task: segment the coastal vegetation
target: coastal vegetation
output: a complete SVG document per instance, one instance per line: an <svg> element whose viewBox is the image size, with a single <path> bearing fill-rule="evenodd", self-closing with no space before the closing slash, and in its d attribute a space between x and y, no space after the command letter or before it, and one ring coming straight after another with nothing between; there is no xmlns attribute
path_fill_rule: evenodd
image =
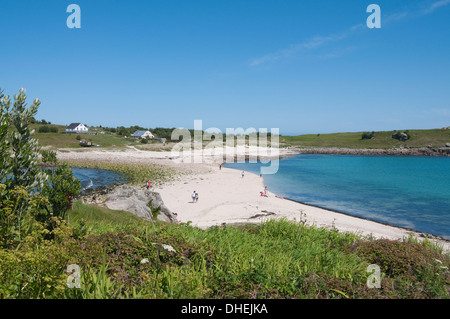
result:
<svg viewBox="0 0 450 319"><path fill-rule="evenodd" d="M443 147L450 142L450 129L437 129L417 130L411 129L409 130L379 131L318 134L307 134L295 136L280 135L280 147L313 148L338 148L361 149L388 149L401 147L410 148ZM93 144L100 145L104 148L115 148L122 149L128 146L151 150L170 150L173 145L177 141L171 141L171 133L174 129L164 128L149 129L156 137L163 137L167 139L166 146L161 143L151 144L143 144L139 139L125 138L138 125L121 131L117 128L111 129L96 127L89 129L98 133L95 135L90 135L89 138ZM40 145L47 148L56 148L60 149L69 148L80 148L79 142L74 134L64 134L65 126L59 125L48 125L30 124L30 127L36 131L35 137L39 140ZM222 139L226 140L227 136L224 134ZM269 133L268 139L269 143L271 138ZM248 145L248 136L245 141ZM190 130L192 136L194 130Z"/></svg>
<svg viewBox="0 0 450 319"><path fill-rule="evenodd" d="M84 298L88 299L133 298L253 299L280 298L335 298L339 299L368 298L449 298L450 262L448 256L442 254L429 242L420 244L410 240L403 242L363 239L351 233L341 233L336 230L306 226L304 221L290 222L285 220L271 221L257 225L241 225L211 228L204 230L193 227L188 223L172 224L153 221L145 221L125 212L119 212L76 202L65 220L58 220L58 227L52 231L52 240L45 239L42 232L37 231L26 238L20 248L15 250L0 249L0 298ZM380 289L367 287L367 266L375 263L380 266L382 273ZM80 267L80 288L69 288L67 267L74 264Z"/></svg>
<svg viewBox="0 0 450 319"><path fill-rule="evenodd" d="M416 130L410 129L411 130L388 131L356 132L321 134L310 134L294 136L280 136L280 147L313 148L339 148L362 149L386 149L402 147L409 148L443 147L450 142L450 129L438 129ZM408 136L406 139L400 137L405 131Z"/></svg>
<svg viewBox="0 0 450 319"><path fill-rule="evenodd" d="M112 163L88 161L72 160L67 162L73 167L87 168L109 170L124 175L127 179L127 184L138 186L144 186L149 179L153 185L159 185L163 183L175 180L181 173L173 168L160 165L152 164L147 165L143 164L123 163Z"/></svg>
<svg viewBox="0 0 450 319"><path fill-rule="evenodd" d="M418 242L411 238L403 242L365 238L352 233L343 233L334 228L322 228L307 225L302 214L299 221L272 220L259 224L226 225L203 230L186 223L164 223L157 220L145 220L126 212L113 210L72 200L81 190L67 163L59 163L54 152L41 150L29 124L40 106L37 99L26 109L26 95L22 89L14 98L14 103L0 91L0 240L0 298L9 299L29 298L64 299L168 298L248 299L261 298L335 298L339 299L362 298L450 298L450 256L430 240ZM150 178L155 182L164 182L174 177L174 172L165 167L78 162L79 166L109 169L125 174L132 183L141 183ZM379 289L369 288L367 268L373 264L379 265L381 272L381 285ZM51 168L41 169L38 164L39 154L44 164L51 164Z"/></svg>

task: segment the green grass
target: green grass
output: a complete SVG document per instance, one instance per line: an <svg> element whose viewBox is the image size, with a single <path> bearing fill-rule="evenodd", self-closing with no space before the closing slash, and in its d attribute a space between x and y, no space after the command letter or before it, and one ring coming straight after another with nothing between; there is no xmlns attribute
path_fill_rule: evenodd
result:
<svg viewBox="0 0 450 319"><path fill-rule="evenodd" d="M450 130L434 129L428 130L409 130L411 137L408 141L402 142L392 138L394 131L389 131L375 132L374 138L367 140L361 140L362 132L337 133L325 134L313 134L294 136L280 136L280 145L285 146L292 146L304 148L328 148L332 147L343 148L362 149L366 148L371 149L384 149L393 148L401 146L418 148L419 147L426 147L431 144L434 147L444 147L446 143L450 143ZM398 130L403 132L404 130Z"/></svg>
<svg viewBox="0 0 450 319"><path fill-rule="evenodd" d="M329 148L334 147L338 148L367 149L384 149L395 148L400 146L416 148L431 145L434 147L444 147L446 143L450 143L450 130L437 129L419 130L413 129L409 131L411 137L408 141L402 142L392 138L395 131L385 131L375 132L375 138L363 140L361 138L363 132L332 133L328 134L310 134L294 136L280 136L280 146L284 147L291 146L303 148ZM126 139L119 135L111 134L83 135L85 134L61 134L65 131L65 126L59 125L46 125L58 128L58 133L37 133L41 124L33 124L30 126L36 130L35 136L39 141L42 146L57 148L82 148L76 139L76 135L80 135L82 139L92 140L92 143L102 145L102 148L124 148L127 146L134 146L141 150L164 151L170 151L175 143L169 143L165 145L158 143L143 144L136 140L129 138ZM91 147L92 150L98 147ZM204 145L209 144L205 142Z"/></svg>
<svg viewBox="0 0 450 319"><path fill-rule="evenodd" d="M258 225L215 227L204 230L193 227L188 223L170 224L141 220L128 213L75 202L74 209L68 213L70 224L62 224L52 232L53 240L43 239L36 234L30 238L17 250L0 250L0 298L158 298L205 298L210 299L247 298L346 298L449 298L450 259L427 244L421 244L411 241L368 240L352 234L321 228L307 226L304 222L290 222L286 220L271 221ZM366 284L368 275L365 270L369 264L378 264L382 270L382 289L369 289ZM78 264L81 270L81 288L68 288L66 284L68 275L65 271L70 264ZM171 246L175 251L163 250L162 244Z"/></svg>
<svg viewBox="0 0 450 319"><path fill-rule="evenodd" d="M82 161L68 161L70 166L75 167L99 169L110 170L126 176L128 184L138 186L144 186L149 179L153 185L158 185L168 181L172 181L181 173L172 168L164 166L152 164L149 165L135 164L113 163Z"/></svg>
<svg viewBox="0 0 450 319"><path fill-rule="evenodd" d="M93 144L97 144L102 145L102 148L123 148L129 145L140 145L139 141L129 138L125 138L119 135L111 134L99 134L95 135L83 134L64 134L66 126L58 125L48 125L46 126L58 128L58 133L38 133L39 128L43 124L30 124L31 128L35 129L34 137L39 140L40 145L45 147L64 148L85 148L79 145L80 141L76 139L77 135L86 140L91 140ZM91 149L95 149L99 147L92 146Z"/></svg>
<svg viewBox="0 0 450 319"><path fill-rule="evenodd" d="M131 213L124 211L116 211L97 205L90 205L84 204L80 201L75 201L72 209L68 211L67 218L72 225L83 225L91 230L94 229L98 232L104 232L114 230L116 231L121 228L136 227L143 227L148 223L143 219Z"/></svg>

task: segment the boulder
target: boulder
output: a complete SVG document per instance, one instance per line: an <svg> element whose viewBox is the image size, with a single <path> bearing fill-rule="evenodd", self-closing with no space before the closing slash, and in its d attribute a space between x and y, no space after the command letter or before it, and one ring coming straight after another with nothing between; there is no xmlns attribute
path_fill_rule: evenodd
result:
<svg viewBox="0 0 450 319"><path fill-rule="evenodd" d="M116 188L106 196L104 204L110 209L127 211L143 218L152 219L152 211L148 205L151 200L151 205L154 210L160 208L160 212L157 216L157 219L166 222L178 223L176 216L165 206L159 193L148 190L141 190L131 186L125 185L121 185Z"/></svg>

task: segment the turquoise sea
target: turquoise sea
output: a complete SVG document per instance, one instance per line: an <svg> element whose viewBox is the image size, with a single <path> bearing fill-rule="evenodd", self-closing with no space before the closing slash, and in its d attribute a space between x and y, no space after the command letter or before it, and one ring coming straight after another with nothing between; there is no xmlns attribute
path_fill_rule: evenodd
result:
<svg viewBox="0 0 450 319"><path fill-rule="evenodd" d="M450 157L372 156L326 155L308 155L304 154L280 160L280 168L276 174L263 176L265 183L273 193L297 201L312 205L326 208L380 222L439 236L450 240ZM252 172L259 175L261 166L265 166L269 164L253 163L226 163L226 167Z"/></svg>
<svg viewBox="0 0 450 319"><path fill-rule="evenodd" d="M116 173L112 171L98 169L76 168L72 168L74 176L78 178L81 182L81 189L82 191L93 188L108 186L112 185L126 182L126 176Z"/></svg>

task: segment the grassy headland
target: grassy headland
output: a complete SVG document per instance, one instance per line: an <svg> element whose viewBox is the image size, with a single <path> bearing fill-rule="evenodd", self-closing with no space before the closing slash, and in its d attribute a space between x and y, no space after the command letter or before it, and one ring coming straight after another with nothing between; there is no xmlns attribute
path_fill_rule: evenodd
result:
<svg viewBox="0 0 450 319"><path fill-rule="evenodd" d="M450 143L450 129L430 129L426 130L407 130L374 132L372 139L362 139L363 132L336 133L324 134L312 134L293 136L280 136L280 146L288 146L302 148L340 148L363 149L387 149L400 147L421 148L430 146L435 147L444 147L446 143ZM397 132L404 132L409 131L410 138L404 142L391 137Z"/></svg>
<svg viewBox="0 0 450 319"><path fill-rule="evenodd" d="M440 148L445 147L446 143L450 143L450 129L438 129L416 130L412 129L411 130L383 131L373 132L373 137L369 139L362 139L363 132L334 133L324 134L309 134L294 136L280 136L280 146L285 147L308 148L338 148L361 149L388 149L401 147L410 148L425 148L429 146ZM155 141L144 144L137 139L130 138L126 138L122 135L115 133L101 130L97 128L91 128L99 133L95 135L79 134L63 134L66 126L58 125L31 124L35 131L35 136L39 141L42 146L53 148L82 148L79 143L78 136L83 139L90 140L94 144L100 145L104 148L109 148L122 149L128 146L133 146L143 150L151 150L170 151L174 143L167 140L168 143L164 145ZM397 132L405 132L409 132L410 138L404 142L391 137ZM39 133L39 129L43 126L52 127L58 130L58 133L53 132ZM93 150L98 147L92 147Z"/></svg>

